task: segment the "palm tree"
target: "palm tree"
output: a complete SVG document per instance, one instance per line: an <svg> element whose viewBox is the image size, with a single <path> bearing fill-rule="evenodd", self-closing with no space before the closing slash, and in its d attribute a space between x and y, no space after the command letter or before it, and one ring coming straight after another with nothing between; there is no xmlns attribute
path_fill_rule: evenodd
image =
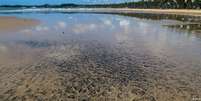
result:
<svg viewBox="0 0 201 101"><path fill-rule="evenodd" d="M187 0L185 1L186 7L187 8L192 8L193 4L193 0Z"/></svg>
<svg viewBox="0 0 201 101"><path fill-rule="evenodd" d="M201 7L201 0L193 0L193 8L200 9Z"/></svg>
<svg viewBox="0 0 201 101"><path fill-rule="evenodd" d="M156 8L157 5L157 8L176 8L183 9L187 8L189 9L196 8L200 8L201 6L201 0L141 0L142 4L141 6L145 8L147 7L150 8Z"/></svg>

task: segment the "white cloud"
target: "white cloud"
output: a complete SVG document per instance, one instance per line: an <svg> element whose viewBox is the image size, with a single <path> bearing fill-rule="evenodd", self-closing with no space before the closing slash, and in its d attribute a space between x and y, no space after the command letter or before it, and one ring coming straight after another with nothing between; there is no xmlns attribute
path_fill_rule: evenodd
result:
<svg viewBox="0 0 201 101"><path fill-rule="evenodd" d="M61 21L59 22L58 23L58 27L61 28L66 28L66 23L62 21Z"/></svg>
<svg viewBox="0 0 201 101"><path fill-rule="evenodd" d="M130 25L130 22L127 20L120 20L119 24L121 25L119 26L126 27Z"/></svg>
<svg viewBox="0 0 201 101"><path fill-rule="evenodd" d="M106 25L111 26L112 24L113 23L109 20L105 20L102 22Z"/></svg>
<svg viewBox="0 0 201 101"><path fill-rule="evenodd" d="M48 27L44 26L38 26L34 29L37 31L48 31L50 29Z"/></svg>
<svg viewBox="0 0 201 101"><path fill-rule="evenodd" d="M97 25L93 24L87 24L89 25L85 24L78 24L74 26L73 31L73 32L77 34L84 33L89 31L94 30L97 28Z"/></svg>

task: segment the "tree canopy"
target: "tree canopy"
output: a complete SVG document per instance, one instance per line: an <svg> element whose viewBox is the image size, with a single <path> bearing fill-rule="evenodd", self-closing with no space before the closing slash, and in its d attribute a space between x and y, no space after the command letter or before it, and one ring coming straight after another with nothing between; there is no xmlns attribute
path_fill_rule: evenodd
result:
<svg viewBox="0 0 201 101"><path fill-rule="evenodd" d="M201 0L140 0L142 1L134 2L130 2L115 4L69 4L51 5L47 4L41 5L1 5L0 7L24 7L28 8L30 7L47 8L149 8L166 9L200 9L201 7Z"/></svg>

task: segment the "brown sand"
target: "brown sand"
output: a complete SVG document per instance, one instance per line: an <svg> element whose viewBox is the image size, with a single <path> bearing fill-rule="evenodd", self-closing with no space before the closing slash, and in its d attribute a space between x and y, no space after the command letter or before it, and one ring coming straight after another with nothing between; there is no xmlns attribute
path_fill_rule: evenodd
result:
<svg viewBox="0 0 201 101"><path fill-rule="evenodd" d="M127 8L129 9L122 9L123 10L136 12L149 13L164 14L171 14L184 15L199 16L201 16L201 10L197 10L183 9L131 9ZM119 10L120 10L120 9L116 9Z"/></svg>
<svg viewBox="0 0 201 101"><path fill-rule="evenodd" d="M40 21L35 20L25 19L21 18L13 17L0 16L0 29L1 33L3 31L11 31L21 28L27 27L34 26L40 23L38 22Z"/></svg>
<svg viewBox="0 0 201 101"><path fill-rule="evenodd" d="M185 9L141 9L125 8L87 8L85 9L79 9L80 12L82 12L82 10L85 12L95 12L110 13L146 13L161 14L171 14L184 15L197 16L201 16L201 10ZM73 11L77 11L78 9L76 8L74 9L70 9Z"/></svg>

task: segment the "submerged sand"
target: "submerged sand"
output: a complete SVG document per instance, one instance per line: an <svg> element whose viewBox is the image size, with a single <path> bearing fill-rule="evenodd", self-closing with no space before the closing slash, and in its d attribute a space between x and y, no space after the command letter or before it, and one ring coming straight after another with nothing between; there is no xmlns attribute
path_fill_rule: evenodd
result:
<svg viewBox="0 0 201 101"><path fill-rule="evenodd" d="M1 33L3 31L13 31L18 29L27 27L34 26L40 23L38 22L40 21L29 19L20 18L8 16L0 16L0 29Z"/></svg>
<svg viewBox="0 0 201 101"><path fill-rule="evenodd" d="M200 80L201 81L200 69L189 66L191 64L187 62L181 64L174 60L174 58L163 58L154 56L152 51L144 49L145 50L140 50L133 44L132 40L128 40L123 43L113 45L102 43L102 41L98 41L74 39L67 40L60 42L47 43L48 48L41 48L40 46L46 45L46 43L38 41L31 41L27 43L37 47L32 48L14 45L6 48L1 44L0 65L0 100L5 101L55 101L59 100L64 101L190 101L195 99L199 99L201 90ZM0 31L5 29L10 30L21 28L38 24L38 22L34 20L30 20L13 17L0 17ZM61 37L64 37L65 33L63 33ZM59 32L55 34L62 34ZM144 12L150 13L145 10ZM113 9L117 11L119 9Z"/></svg>

